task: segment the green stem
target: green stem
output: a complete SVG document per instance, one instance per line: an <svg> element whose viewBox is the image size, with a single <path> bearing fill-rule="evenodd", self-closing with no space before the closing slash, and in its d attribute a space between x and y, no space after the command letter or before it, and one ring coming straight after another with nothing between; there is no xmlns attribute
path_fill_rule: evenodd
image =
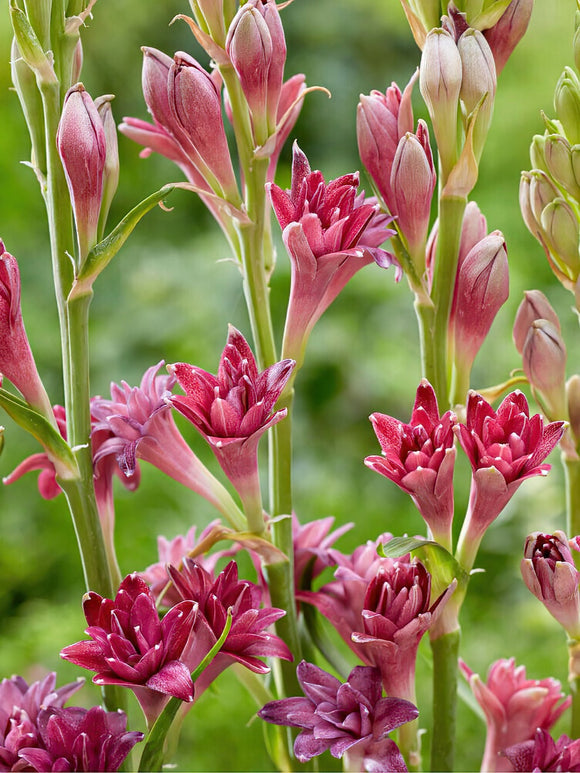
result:
<svg viewBox="0 0 580 773"><path fill-rule="evenodd" d="M460 631L458 629L444 634L438 638L431 641L433 656L433 726L430 771L452 771L454 762L458 670L457 666L460 638Z"/></svg>
<svg viewBox="0 0 580 773"><path fill-rule="evenodd" d="M281 397L276 406L276 411L286 408L288 412L286 417L272 428L270 435L270 505L272 517L292 513L292 413L294 394L294 390L292 387L289 392L285 392Z"/></svg>
<svg viewBox="0 0 580 773"><path fill-rule="evenodd" d="M417 719L401 726L398 731L398 746L406 761L408 771L416 773L422 770L421 757L421 743L419 731L419 720ZM416 700L412 702L416 703Z"/></svg>
<svg viewBox="0 0 580 773"><path fill-rule="evenodd" d="M463 216L467 200L462 197L451 197L439 196L439 226L435 267L431 297L435 308L433 324L433 378L431 382L437 396L440 408L443 412L450 405L449 394L449 375L450 367L448 351L448 325L453 297Z"/></svg>
<svg viewBox="0 0 580 773"><path fill-rule="evenodd" d="M420 342L420 348L422 368L422 375L433 385L436 378L436 364L433 343L434 333L435 311L433 304L430 300L423 300L416 296L414 305L418 323Z"/></svg>
<svg viewBox="0 0 580 773"><path fill-rule="evenodd" d="M565 472L566 496L567 526L567 535L571 538L576 535L580 534L580 459L576 459L563 455L562 459Z"/></svg>

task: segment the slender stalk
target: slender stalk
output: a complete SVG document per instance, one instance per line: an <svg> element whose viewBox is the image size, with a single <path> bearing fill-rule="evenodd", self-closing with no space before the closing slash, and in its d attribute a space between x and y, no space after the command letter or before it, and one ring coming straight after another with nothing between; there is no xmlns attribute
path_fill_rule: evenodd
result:
<svg viewBox="0 0 580 773"><path fill-rule="evenodd" d="M562 460L565 472L566 500L567 524L567 529L566 533L570 537L580 534L580 459L575 459L563 454Z"/></svg>
<svg viewBox="0 0 580 773"><path fill-rule="evenodd" d="M448 344L448 325L453 296L457 266L463 214L467 203L465 198L441 196L439 202L439 227L433 287L431 295L434 307L432 354L433 379L431 383L436 393L441 411L450 406L449 393L449 372L450 366L447 348Z"/></svg>
<svg viewBox="0 0 580 773"><path fill-rule="evenodd" d="M270 505L272 515L275 516L292 513L292 413L294 394L294 389L292 388L283 394L276 406L277 411L286 407L288 411L286 418L272 428L270 439Z"/></svg>
<svg viewBox="0 0 580 773"><path fill-rule="evenodd" d="M422 375L433 385L436 378L436 363L433 344L433 340L435 331L435 310L431 300L422 300L416 296L414 305L418 323L420 342L420 349L422 368Z"/></svg>
<svg viewBox="0 0 580 773"><path fill-rule="evenodd" d="M460 639L460 631L458 629L444 634L438 638L431 641L433 656L433 726L430 771L452 771L454 763L458 674L457 664Z"/></svg>

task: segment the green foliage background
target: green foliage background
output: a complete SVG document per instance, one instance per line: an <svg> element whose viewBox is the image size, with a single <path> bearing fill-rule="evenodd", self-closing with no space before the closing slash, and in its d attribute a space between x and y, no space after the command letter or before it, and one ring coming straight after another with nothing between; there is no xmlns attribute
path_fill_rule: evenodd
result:
<svg viewBox="0 0 580 773"><path fill-rule="evenodd" d="M354 528L338 545L345 552L385 531L423 534L423 523L409 500L387 481L367 470L361 460L379 449L367 417L373 410L408 419L420 373L417 335L410 293L404 281L397 285L392 272L370 267L359 273L319 323L310 342L306 365L298 380L295 435L295 510L302 521L334 514L337 524L354 521ZM214 223L193 195L178 191L171 199L172 212L152 212L98 282L92 312L92 392L106 395L111 380L137 384L146 368L159 360L191 362L214 371L230 321L249 335L239 274ZM531 28L500 77L494 121L474 194L492 229L500 228L507 238L511 270L511 294L477 360L472 387L499 383L519 364L510 329L524 289L542 288L560 314L568 343L570 375L579 370L577 325L570 299L553 278L541 250L522 224L518 206L519 173L529 166L528 149L532 134L543 131L539 110L553 115L552 93L563 66L571 63L575 0L536 0ZM359 167L355 133L355 110L359 93L407 82L420 57L397 0L295 0L283 13L289 50L286 74L305 71L308 83L329 87L332 100L320 93L309 96L293 135L316 167L329 179ZM79 670L59 660L59 650L82 637L82 578L70 521L63 500L41 501L31 476L0 492L0 676L20 673L32 680L49 669L59 669L59 684L77 677ZM463 658L483 676L493 659L515 656L535 679L552 675L566 682L565 636L524 588L518 571L523 541L530 531L564 528L563 478L556 453L549 479L529 481L486 536L477 564L486 571L473 577L464 613ZM39 368L54 402L61 402L60 359L45 216L34 174L23 163L29 156L29 144L16 96L10 89L8 12L0 15L0 235L21 264L24 318ZM141 44L205 58L183 23L168 24L175 14L189 12L185 0L99 0L83 36L85 60L82 79L90 94L115 93L114 114L146 117L140 86ZM259 722L252 722L255 706L229 673L223 674L188 717L176 763L179 771L269 770ZM195 522L201 529L214 515L202 500L147 467L138 493L119 492L117 512L120 565L124 573L141 569L156 560L156 536L183 533ZM121 137L121 182L110 219L112 224L145 195L180 175L164 158L138 159L138 147ZM484 737L482 721L462 703L459 721L459 766L465 770L479 769ZM6 445L0 464L2 476L36 449L32 440L6 420ZM288 260L281 247L272 292L280 334L289 280ZM428 646L424 646L419 668L419 690L424 727L429 727ZM461 520L469 484L468 464L461 458L457 472L457 518ZM278 183L289 184L289 147L281 160ZM182 426L196 451L211 464L200 438ZM99 699L96 690L87 685L80 696L89 705ZM416 114L425 115L416 90ZM320 767L337 768L329 757Z"/></svg>

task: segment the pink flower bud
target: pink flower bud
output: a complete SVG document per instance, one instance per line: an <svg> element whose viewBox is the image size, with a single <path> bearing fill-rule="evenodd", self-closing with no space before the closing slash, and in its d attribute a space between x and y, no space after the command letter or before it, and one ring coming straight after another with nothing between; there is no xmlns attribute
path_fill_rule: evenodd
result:
<svg viewBox="0 0 580 773"><path fill-rule="evenodd" d="M524 292L524 299L521 303L516 314L513 331L513 338L517 351L521 354L530 328L534 321L541 319L549 321L560 332L560 323L557 315L544 294L538 290L532 290Z"/></svg>
<svg viewBox="0 0 580 773"><path fill-rule="evenodd" d="M117 189L119 177L119 161L117 131L111 108L112 95L105 95L95 99L95 105L102 122L105 134L106 148L105 163L103 175L103 196L100 214L100 220L99 237L103 234L110 205Z"/></svg>
<svg viewBox="0 0 580 773"><path fill-rule="evenodd" d="M63 165L74 212L81 259L85 257L98 240L98 227L103 191L103 174L106 156L106 144L105 131L100 117L93 101L80 82L67 92L57 133L57 146Z"/></svg>
<svg viewBox="0 0 580 773"><path fill-rule="evenodd" d="M522 576L527 587L544 605L548 611L564 628L571 638L580 638L580 593L578 587L580 580L580 573L576 570L566 535L559 530L550 535L537 532L530 534L526 540L521 566Z"/></svg>
<svg viewBox="0 0 580 773"><path fill-rule="evenodd" d="M512 0L498 22L492 27L483 32L493 54L497 73L499 75L517 44L523 36L528 26L531 16L533 5L533 0Z"/></svg>
<svg viewBox="0 0 580 773"><path fill-rule="evenodd" d="M544 410L549 419L566 418L565 374L566 366L566 347L558 328L551 322L545 319L536 319L530 326L523 346L522 355L523 369L534 391L538 393Z"/></svg>
<svg viewBox="0 0 580 773"><path fill-rule="evenodd" d="M21 287L19 270L16 258L6 251L3 243L0 239L0 374L8 378L34 408L55 423L50 402L40 379L23 324L20 301L21 295Z"/></svg>
<svg viewBox="0 0 580 773"><path fill-rule="evenodd" d="M494 231L479 242L472 248L461 264L456 280L450 325L455 346L455 360L458 368L469 371L477 353L484 341L499 310L508 297L509 291L509 276L506 245L503 235L498 231Z"/></svg>
<svg viewBox="0 0 580 773"><path fill-rule="evenodd" d="M256 141L261 144L275 129L286 55L286 47L283 28L275 0L249 0L239 10L233 20L228 32L226 43L226 49L238 76L252 116Z"/></svg>

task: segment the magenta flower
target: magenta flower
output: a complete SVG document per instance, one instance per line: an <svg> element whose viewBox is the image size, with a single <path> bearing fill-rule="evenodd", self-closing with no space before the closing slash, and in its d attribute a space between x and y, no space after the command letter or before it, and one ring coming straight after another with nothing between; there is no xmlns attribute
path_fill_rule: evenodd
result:
<svg viewBox="0 0 580 773"><path fill-rule="evenodd" d="M580 740L572 740L567 736L562 734L556 743L545 729L537 728L533 739L506 748L504 752L515 771L532 771L538 773L545 771L570 772L580 771Z"/></svg>
<svg viewBox="0 0 580 773"><path fill-rule="evenodd" d="M368 467L391 480L410 495L436 540L451 550L451 531L454 508L453 489L453 472L456 453L454 446L453 428L457 420L454 412L448 411L440 417L436 396L433 389L427 380L423 379L418 387L413 411L410 422L406 424L390 416L377 413L372 414L370 418L384 456L369 456L364 461Z"/></svg>
<svg viewBox="0 0 580 773"><path fill-rule="evenodd" d="M117 771L133 747L145 737L141 732L126 732L127 718L123 712L108 712L98 705L90 709L76 707L62 708L50 706L43 707L39 714L38 725L43 748L24 747L20 752L21 759L30 767L25 768L44 773L51 771Z"/></svg>
<svg viewBox="0 0 580 773"><path fill-rule="evenodd" d="M348 174L327 183L319 170L312 172L307 158L295 143L293 152L292 183L290 191L284 191L273 183L268 185L273 207L281 227L283 239L291 261L291 289L284 336L283 352L301 363L307 341L313 326L354 274L361 268L374 260L380 265L387 266L393 262L392 257L379 246L395 232L385 227L391 218L379 214L376 201L365 199L363 194L357 195L359 180L358 173Z"/></svg>
<svg viewBox="0 0 580 773"><path fill-rule="evenodd" d="M117 684L130 687L135 692L149 723L158 715L166 696L173 696L188 702L192 702L194 692L190 671L180 658L191 634L197 613L196 606L192 601L183 601L173 607L160 621L153 596L145 581L136 574L130 574L123 580L113 601L93 592L86 593L82 606L89 626L85 632L92 638L65 647L61 652L61 657L81 667L96 672L92 682L100 685Z"/></svg>
<svg viewBox="0 0 580 773"><path fill-rule="evenodd" d="M508 761L500 754L506 748L532 739L537 728L548 731L572 702L561 691L559 682L554 679L533 680L527 678L524 666L516 667L514 658L498 660L490 666L486 684L461 660L460 667L485 714L487 726L486 746L481 771L512 771ZM532 767L524 770L532 771Z"/></svg>
<svg viewBox="0 0 580 773"><path fill-rule="evenodd" d="M389 732L418 717L418 711L412 703L398 698L383 698L379 670L370 667L355 666L345 684L315 665L302 661L297 668L297 676L305 697L293 697L267 703L257 714L271 724L302 728L295 741L294 752L299 762L305 762L329 750L335 758L347 757L346 769L378 773L382 771L407 771L406 766L398 747L388 736Z"/></svg>
<svg viewBox="0 0 580 773"><path fill-rule="evenodd" d="M56 672L51 672L42 680L29 685L21 676L14 676L9 679L3 679L0 683L0 771L17 771L26 769L26 763L19 758L19 753L23 748L42 746L42 740L39 734L38 719L41 708L52 707L61 708L71 695L82 687L85 680L81 679L55 690Z"/></svg>
<svg viewBox="0 0 580 773"><path fill-rule="evenodd" d="M169 397L170 403L190 421L210 445L219 463L241 497L251 531L260 532L264 529L257 457L258 443L264 432L286 416L287 409L275 411L274 406L288 381L295 364L292 360L286 359L259 372L251 349L240 332L230 325L226 345L221 356L217 376L191 365L179 363L169 367L186 394Z"/></svg>
<svg viewBox="0 0 580 773"><path fill-rule="evenodd" d="M336 564L336 560L331 547L337 539L353 527L353 523L346 524L331 532L334 521L333 516L301 524L293 514L292 528L293 532L294 560L294 572L296 588L301 588L304 580L308 584L323 572L325 568Z"/></svg>
<svg viewBox="0 0 580 773"><path fill-rule="evenodd" d="M512 0L497 23L492 27L483 31L485 37L493 55L498 76L517 44L526 32L531 16L533 5L533 0Z"/></svg>
<svg viewBox="0 0 580 773"><path fill-rule="evenodd" d="M561 624L572 639L580 639L580 572L576 569L566 536L563 532L557 530L554 534L532 533L527 537L521 567L522 576L527 587L544 605L553 617Z"/></svg>
<svg viewBox="0 0 580 773"><path fill-rule="evenodd" d="M518 390L505 397L496 413L488 402L480 395L471 391L468 398L465 424L458 425L455 430L463 449L469 458L473 470L469 507L459 540L458 553L460 559L466 568L471 569L480 542L487 528L498 516L524 480L539 475L546 476L551 466L542 462L559 442L564 430L564 422L558 421L545 425L540 414L530 417L526 396Z"/></svg>
<svg viewBox="0 0 580 773"><path fill-rule="evenodd" d="M21 303L21 284L18 263L15 257L6 251L4 244L0 238L0 374L8 378L35 410L54 422L50 402L38 373L22 320Z"/></svg>
<svg viewBox="0 0 580 773"><path fill-rule="evenodd" d="M352 632L352 639L363 654L363 661L380 669L384 688L388 695L415 700L415 661L420 640L426 631L433 625L455 587L455 583L451 585L431 604L431 576L419 560L410 560L408 556L396 561L389 567L380 567L376 575L368 585L363 604L362 617L363 627Z"/></svg>
<svg viewBox="0 0 580 773"><path fill-rule="evenodd" d="M282 610L268 607L260 609L261 593L259 587L248 581L239 581L237 564L232 560L216 579L195 560L185 557L181 571L170 565L166 568L180 598L197 603L198 612L194 628L194 635L183 657L192 672L222 634L226 622L228 609L232 610L232 626L220 651L211 663L202 673L196 682L197 698L221 672L235 661L256 673L269 673L270 669L260 658L275 657L292 660L292 656L287 646L280 638L266 630L286 613Z"/></svg>

